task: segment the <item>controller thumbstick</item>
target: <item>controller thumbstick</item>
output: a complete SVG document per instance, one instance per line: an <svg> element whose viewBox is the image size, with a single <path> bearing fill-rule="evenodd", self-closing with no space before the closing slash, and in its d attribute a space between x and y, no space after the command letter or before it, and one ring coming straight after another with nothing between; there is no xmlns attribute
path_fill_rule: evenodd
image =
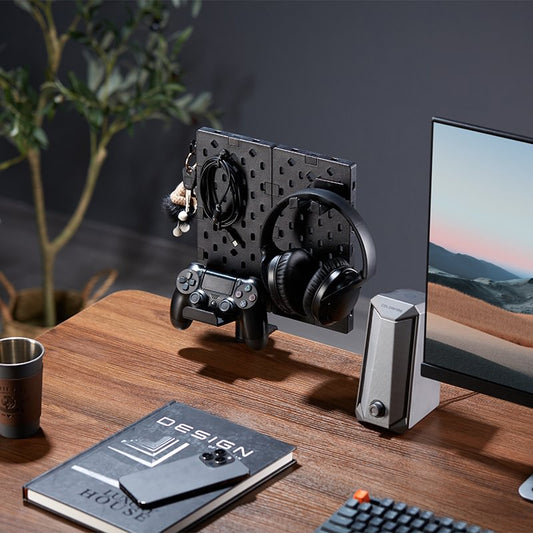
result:
<svg viewBox="0 0 533 533"><path fill-rule="evenodd" d="M194 292L189 296L189 303L195 306L201 305L203 302L207 302L207 295L202 291L198 290Z"/></svg>
<svg viewBox="0 0 533 533"><path fill-rule="evenodd" d="M235 309L234 303L227 299L224 299L219 305L218 307L220 311L224 313L228 313Z"/></svg>

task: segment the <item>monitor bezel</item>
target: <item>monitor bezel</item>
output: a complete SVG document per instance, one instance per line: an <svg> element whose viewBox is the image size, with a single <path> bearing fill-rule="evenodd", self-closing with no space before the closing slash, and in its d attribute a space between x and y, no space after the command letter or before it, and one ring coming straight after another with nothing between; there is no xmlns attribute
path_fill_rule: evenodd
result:
<svg viewBox="0 0 533 533"><path fill-rule="evenodd" d="M515 388L472 375L438 365L426 360L427 354L424 344L424 354L421 366L421 375L425 377L504 400L529 407L533 407L533 394L527 391ZM528 143L533 145L533 138L514 134L438 117L433 117L431 123L430 176L427 218L426 283L426 310L427 308L427 294L429 255L429 242L431 222L431 203L434 141L435 125L442 124L490 135ZM425 321L427 327L427 315Z"/></svg>

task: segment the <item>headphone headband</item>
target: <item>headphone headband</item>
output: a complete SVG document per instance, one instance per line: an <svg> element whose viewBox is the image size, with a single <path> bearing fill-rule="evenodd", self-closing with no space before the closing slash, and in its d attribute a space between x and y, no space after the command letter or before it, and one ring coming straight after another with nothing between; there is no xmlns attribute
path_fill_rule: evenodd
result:
<svg viewBox="0 0 533 533"><path fill-rule="evenodd" d="M275 224L281 213L288 205L292 199L302 199L313 200L329 208L335 209L345 218L355 233L361 249L363 265L360 275L363 280L369 278L376 272L376 255L374 242L364 221L357 211L349 202L339 195L326 189L316 188L308 188L290 194L284 197L272 210L265 221L261 235L260 245L263 255L267 254L272 256L282 252L273 242L273 235Z"/></svg>

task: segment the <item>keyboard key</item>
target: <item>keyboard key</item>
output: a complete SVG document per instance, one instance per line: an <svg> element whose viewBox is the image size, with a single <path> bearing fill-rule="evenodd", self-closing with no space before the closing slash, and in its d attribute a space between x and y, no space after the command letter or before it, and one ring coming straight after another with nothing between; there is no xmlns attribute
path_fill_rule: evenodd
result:
<svg viewBox="0 0 533 533"><path fill-rule="evenodd" d="M398 512L401 513L405 512L408 506L404 503L402 502L398 502L394 504L393 509Z"/></svg>
<svg viewBox="0 0 533 533"><path fill-rule="evenodd" d="M329 522L325 524L316 532L325 533L351 533L352 530L349 528L341 526L339 526L330 522Z"/></svg>
<svg viewBox="0 0 533 533"><path fill-rule="evenodd" d="M352 519L357 515L357 510L353 508L351 508L345 505L338 510L338 514L339 514L345 517Z"/></svg>
<svg viewBox="0 0 533 533"><path fill-rule="evenodd" d="M457 521L453 523L454 531L461 532L466 531L467 525L467 523L463 521Z"/></svg>
<svg viewBox="0 0 533 533"><path fill-rule="evenodd" d="M330 517L330 521L335 524L338 525L346 527L351 526L353 519L343 516L338 513L336 513Z"/></svg>
<svg viewBox="0 0 533 533"><path fill-rule="evenodd" d="M443 533L495 533L481 527L448 517L438 517L432 512L428 510L423 510L416 506L409 506L403 502L397 502L391 498L385 498L381 499L371 495L365 490L358 490L334 513L317 529L316 533Z"/></svg>

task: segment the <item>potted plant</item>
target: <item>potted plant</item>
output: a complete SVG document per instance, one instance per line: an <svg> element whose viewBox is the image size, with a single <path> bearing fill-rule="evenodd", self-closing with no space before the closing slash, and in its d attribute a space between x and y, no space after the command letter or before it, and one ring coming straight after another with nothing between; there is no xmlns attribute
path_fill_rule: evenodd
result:
<svg viewBox="0 0 533 533"><path fill-rule="evenodd" d="M82 222L113 138L122 131L132 131L136 124L151 119L178 120L188 125L201 117L215 124L216 118L211 106L211 95L206 92L196 95L188 94L183 83L179 60L182 47L191 34L191 26L169 34L169 19L172 11L186 4L186 0L139 0L135 3L125 1L123 19L119 21L105 16L102 0L86 0L57 6L50 0L13 0L40 26L46 51L47 63L43 78L37 86L32 85L29 70L23 66L7 70L0 67L0 135L14 147L10 158L0 163L0 171L24 161L29 165L42 264L42 287L39 291L43 302L44 327L52 327L58 320L54 274L56 256L73 236ZM68 106L86 121L89 132L89 154L84 185L78 201L62 230L53 239L48 235L46 206L43 188L42 151L48 148L47 127L57 113ZM85 58L86 66L85 73L63 72L62 63L65 48L70 45ZM72 9L72 19L64 33L60 33L55 19L56 9ZM199 1L189 3L195 17L199 12Z"/></svg>

